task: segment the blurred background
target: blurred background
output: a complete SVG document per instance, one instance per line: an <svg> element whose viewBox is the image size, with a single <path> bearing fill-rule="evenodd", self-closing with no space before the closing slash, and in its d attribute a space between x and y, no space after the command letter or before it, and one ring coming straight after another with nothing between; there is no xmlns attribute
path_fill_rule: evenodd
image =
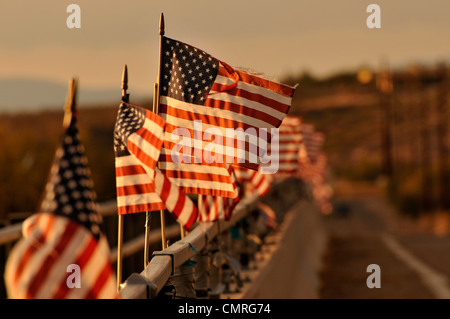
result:
<svg viewBox="0 0 450 319"><path fill-rule="evenodd" d="M85 146L99 202L115 198L115 180L113 142L113 130L121 95L121 75L124 64L128 64L130 102L146 107L151 107L153 86L157 74L159 14L165 12L166 35L198 47L233 66L252 68L291 85L298 83L290 114L299 116L326 134L324 150L328 156L330 179L336 197L351 194L377 194L386 197L400 214L418 219L439 214L444 221L436 230L446 235L448 226L450 169L448 130L448 102L450 47L448 39L450 2L443 0L421 1L417 0L377 1L381 9L381 29L369 29L366 24L368 1L350 0L336 1L228 1L226 5L212 1L146 1L132 0L125 2L77 0L81 10L81 29L69 29L66 25L68 1L54 0L39 1L21 0L0 3L0 143L0 224L5 225L20 221L36 209L62 130L63 109L69 78L78 78L78 98L81 139ZM341 212L346 210L339 206L335 211Z"/></svg>

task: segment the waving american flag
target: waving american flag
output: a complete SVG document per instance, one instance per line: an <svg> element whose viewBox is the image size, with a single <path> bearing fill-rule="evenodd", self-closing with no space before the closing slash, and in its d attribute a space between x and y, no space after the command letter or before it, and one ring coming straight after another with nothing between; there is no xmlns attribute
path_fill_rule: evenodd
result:
<svg viewBox="0 0 450 319"><path fill-rule="evenodd" d="M269 152L272 153L278 154L278 157L274 159L274 162L278 163L278 170L277 175L291 175L297 172L298 168L298 161L300 149L302 146L303 141L302 126L301 118L294 116L287 116L283 121L279 128L279 134L276 135L269 146Z"/></svg>
<svg viewBox="0 0 450 319"><path fill-rule="evenodd" d="M225 197L206 195L200 194L198 197L198 222L218 221L222 221L230 219L235 208L238 203L243 195L242 188L238 186L238 181L234 172L234 169L232 165L227 165L227 169L232 179L234 191L236 195L232 198L230 197Z"/></svg>
<svg viewBox="0 0 450 319"><path fill-rule="evenodd" d="M190 228L197 218L197 209L194 203L156 167L163 142L165 122L161 117L146 109L123 102L120 106L116 122L114 143L115 147L116 183L118 207L118 213L123 214L152 211L163 209L168 209L179 223L183 225L186 229Z"/></svg>
<svg viewBox="0 0 450 319"><path fill-rule="evenodd" d="M72 117L71 122L56 153L54 162L51 169L41 205L36 213L23 222L23 238L16 244L7 261L5 276L9 298L18 298L47 299L54 298L116 298L115 276L110 264L110 257L108 244L101 232L101 216L97 213L96 198L91 179L83 146L80 142L76 121L76 117ZM80 274L80 286L75 288L67 283L70 274L67 269L71 265L79 266Z"/></svg>
<svg viewBox="0 0 450 319"><path fill-rule="evenodd" d="M238 70L215 58L204 51L182 42L164 37L162 49L163 60L161 67L160 90L160 114L166 121L166 131L161 159L161 170L186 192L207 195L235 198L232 182L226 164L235 164L257 169L259 159L265 152L266 144L270 139L270 129L278 127L289 110L294 88L264 78L251 73ZM171 139L178 128L186 129L191 137L183 137L183 145L190 151L184 158L188 161L176 162L172 155L179 141ZM213 153L205 153L211 138L211 131L216 139ZM235 131L236 135L227 134L227 128ZM221 145L217 140L221 140Z"/></svg>

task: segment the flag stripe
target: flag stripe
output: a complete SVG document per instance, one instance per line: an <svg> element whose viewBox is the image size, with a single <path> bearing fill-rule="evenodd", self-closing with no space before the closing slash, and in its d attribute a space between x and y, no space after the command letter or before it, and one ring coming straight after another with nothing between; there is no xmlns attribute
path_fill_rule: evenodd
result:
<svg viewBox="0 0 450 319"><path fill-rule="evenodd" d="M233 82L233 80L222 75L218 74L215 80L211 91L210 92L211 95L218 93L225 92L230 92L231 95L236 95L233 93L239 93L239 89L250 94L256 94L260 96L262 100L268 101L275 101L276 103L280 103L281 109L286 110L284 105L290 105L292 97L286 96L270 90L266 90L258 86L241 81L238 82L235 88L228 90L223 89L224 85L227 85ZM270 107L271 103L265 103Z"/></svg>
<svg viewBox="0 0 450 319"><path fill-rule="evenodd" d="M47 276L52 267L55 260L53 255L48 255L44 261L40 266L39 270L36 274L33 281L29 284L28 293L29 298L34 298L38 289ZM70 242L71 239L77 230L76 224L72 223L68 223L67 227L66 227L65 231L58 242L54 245L54 252L59 255L63 252L66 247Z"/></svg>
<svg viewBox="0 0 450 319"><path fill-rule="evenodd" d="M42 233L38 233L35 238L35 244L26 246L27 247L22 256L19 252L20 257L18 266L13 280L13 284L16 285L24 270L26 266L30 266L30 261L33 256L38 249L40 245L37 243L44 243L47 239L47 237L51 234L51 230L53 226L54 220L54 216L49 214L47 219L41 220L34 217L36 216L32 216L33 223L28 227L27 233L32 233L32 228L37 227L38 224L43 223L42 227L46 230ZM28 225L24 221L24 226Z"/></svg>
<svg viewBox="0 0 450 319"><path fill-rule="evenodd" d="M139 165L131 165L127 166L122 166L116 167L116 176L119 177L133 175L143 175L145 174L145 170Z"/></svg>
<svg viewBox="0 0 450 319"><path fill-rule="evenodd" d="M165 204L166 208L171 211L174 215L176 219L185 229L189 230L192 225L192 221L196 221L198 213L197 208L187 196L174 184L158 169L156 169L155 181L155 185L156 191Z"/></svg>
<svg viewBox="0 0 450 319"><path fill-rule="evenodd" d="M290 107L290 100L287 104L268 97L263 94L250 92L241 87L242 85L238 83L238 87L232 90L224 92L220 91L214 91L209 94L204 105L210 107L214 107L238 113L242 113L254 115L258 118L262 119L269 116L271 121L280 121L284 118ZM213 85L213 89L218 88Z"/></svg>
<svg viewBox="0 0 450 319"><path fill-rule="evenodd" d="M81 253L78 257L79 258L75 259L73 263L79 266L80 268L80 272L83 272L85 266L93 254L97 246L97 241L92 237L91 237ZM64 299L70 290L70 289L66 283L67 279L67 278L64 277L60 284L59 283L58 288L56 292L53 297L55 299Z"/></svg>
<svg viewBox="0 0 450 319"><path fill-rule="evenodd" d="M257 117L247 114L234 112L230 110L218 108L226 106L226 102L218 101L210 107L194 105L167 97L161 96L161 108L160 113L168 123L176 126L194 129L194 120L202 121L202 125L204 130L211 127L228 128L234 129L239 128L246 130L250 128L275 128L282 120L277 120L262 112L257 112L259 116Z"/></svg>
<svg viewBox="0 0 450 319"><path fill-rule="evenodd" d="M289 97L292 97L295 89L289 86L274 82L255 75L252 75L248 73L235 69L233 70L238 74L239 78L239 82L242 82L254 85L253 86L266 88L273 92ZM218 76L222 76L227 77L231 79L231 75L224 66L219 66Z"/></svg>
<svg viewBox="0 0 450 319"><path fill-rule="evenodd" d="M92 289L88 291L85 297L85 299L97 299L102 289L105 285L111 275L111 270L110 266L108 262L105 262L94 284Z"/></svg>

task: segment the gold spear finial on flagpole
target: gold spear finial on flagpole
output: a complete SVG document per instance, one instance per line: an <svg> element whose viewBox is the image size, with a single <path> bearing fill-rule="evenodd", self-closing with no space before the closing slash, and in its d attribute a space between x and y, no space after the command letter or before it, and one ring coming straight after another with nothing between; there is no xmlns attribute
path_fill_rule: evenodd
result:
<svg viewBox="0 0 450 319"><path fill-rule="evenodd" d="M159 30L159 34L160 36L164 36L165 32L165 30L164 15L165 14L161 13L160 18Z"/></svg>
<svg viewBox="0 0 450 319"><path fill-rule="evenodd" d="M126 101L128 101L128 98L129 94L127 93L128 85L128 75L127 64L125 64L124 67L122 75L122 87L121 85L122 91L122 98L126 98Z"/></svg>
<svg viewBox="0 0 450 319"><path fill-rule="evenodd" d="M77 82L75 78L71 78L69 81L69 88L64 108L64 113L63 126L64 128L68 128L71 122L72 118L72 116L77 115L76 98L77 90L76 85L77 87Z"/></svg>

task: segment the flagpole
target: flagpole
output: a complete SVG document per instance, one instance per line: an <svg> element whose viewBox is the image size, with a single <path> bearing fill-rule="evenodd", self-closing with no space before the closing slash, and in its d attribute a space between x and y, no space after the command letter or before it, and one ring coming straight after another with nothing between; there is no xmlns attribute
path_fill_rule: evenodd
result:
<svg viewBox="0 0 450 319"><path fill-rule="evenodd" d="M164 14L162 12L160 16L159 31L159 56L158 71L157 80L154 86L153 112L156 114L159 114L160 97L159 90L160 78L161 74L162 58L162 43L165 32ZM160 210L161 227L161 231L162 249L168 248L167 247L165 231L165 221L164 210Z"/></svg>
<svg viewBox="0 0 450 319"><path fill-rule="evenodd" d="M122 246L123 248L123 215L118 215L118 233L117 254L118 252L117 259L117 293L120 289L120 285L122 281L122 264L123 254L122 256L123 251ZM122 99L125 103L129 101L129 94L127 93L128 85L128 75L127 66L126 63L123 70L122 79Z"/></svg>
<svg viewBox="0 0 450 319"><path fill-rule="evenodd" d="M77 115L76 100L76 96L77 88L76 90L77 82L75 78L71 78L69 81L69 87L65 103L63 108L64 112L63 121L63 127L66 131L68 129L72 120L72 116ZM45 191L41 193L38 203L38 207L41 207L43 202L44 198L46 192Z"/></svg>
<svg viewBox="0 0 450 319"><path fill-rule="evenodd" d="M182 240L185 236L185 232L182 224L180 224L180 234Z"/></svg>

